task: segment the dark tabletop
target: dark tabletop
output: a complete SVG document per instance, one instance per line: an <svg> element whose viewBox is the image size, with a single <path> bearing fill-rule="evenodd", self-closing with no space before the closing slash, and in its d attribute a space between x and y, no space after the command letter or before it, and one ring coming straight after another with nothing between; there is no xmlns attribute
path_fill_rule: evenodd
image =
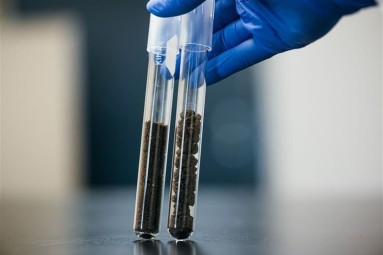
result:
<svg viewBox="0 0 383 255"><path fill-rule="evenodd" d="M268 196L251 188L213 188L201 187L199 194L195 233L188 242L175 242L166 231L167 198L166 194L163 213L162 230L157 239L152 241L137 240L132 230L135 193L135 189L119 190L105 190L82 192L69 199L54 200L50 199L19 200L1 201L1 234L0 255L17 254L39 255L50 254L129 254L138 255L153 254L176 255L201 254L205 255L246 254L295 254L326 255L330 254L365 255L382 255L382 206L381 199L340 197L334 198L284 200L272 199Z"/></svg>

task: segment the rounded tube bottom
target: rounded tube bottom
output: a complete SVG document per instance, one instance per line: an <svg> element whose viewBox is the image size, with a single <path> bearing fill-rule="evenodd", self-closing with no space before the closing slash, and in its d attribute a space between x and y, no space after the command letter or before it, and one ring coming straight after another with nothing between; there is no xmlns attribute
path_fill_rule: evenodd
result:
<svg viewBox="0 0 383 255"><path fill-rule="evenodd" d="M193 230L189 228L184 228L180 229L176 228L169 228L168 231L170 235L178 240L182 240L190 238L193 233Z"/></svg>
<svg viewBox="0 0 383 255"><path fill-rule="evenodd" d="M143 239L147 239L147 240L155 238L158 234L158 233L143 232L141 231L135 231L136 236Z"/></svg>

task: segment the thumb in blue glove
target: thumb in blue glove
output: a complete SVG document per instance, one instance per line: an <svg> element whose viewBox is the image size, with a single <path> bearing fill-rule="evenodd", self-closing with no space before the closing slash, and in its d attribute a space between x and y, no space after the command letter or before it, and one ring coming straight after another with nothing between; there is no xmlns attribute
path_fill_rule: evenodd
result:
<svg viewBox="0 0 383 255"><path fill-rule="evenodd" d="M282 52L303 47L315 41L324 35L339 21L342 16L355 12L362 8L377 4L372 0L216 0L213 43L213 49L209 54L206 77L208 84L212 84L237 72ZM192 10L205 0L151 0L147 5L148 10L155 15L165 17L179 15Z"/></svg>

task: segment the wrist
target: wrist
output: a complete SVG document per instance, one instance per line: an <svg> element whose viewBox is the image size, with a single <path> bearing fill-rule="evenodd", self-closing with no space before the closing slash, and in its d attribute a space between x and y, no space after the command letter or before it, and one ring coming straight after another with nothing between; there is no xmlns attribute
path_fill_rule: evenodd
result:
<svg viewBox="0 0 383 255"><path fill-rule="evenodd" d="M344 15L350 14L358 11L361 9L369 7L374 6L381 2L381 0L332 0L332 1L339 9L343 14Z"/></svg>

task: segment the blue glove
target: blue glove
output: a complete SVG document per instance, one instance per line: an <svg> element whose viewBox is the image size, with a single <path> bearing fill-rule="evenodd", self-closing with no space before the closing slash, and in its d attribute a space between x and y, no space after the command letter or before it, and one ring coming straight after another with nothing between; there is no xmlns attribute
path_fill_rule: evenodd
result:
<svg viewBox="0 0 383 255"><path fill-rule="evenodd" d="M339 20L343 16L357 11L362 8L375 5L375 0L216 0L213 43L213 49L209 54L206 77L208 84L212 84L230 75L271 57L276 54L286 51L303 47L315 41L327 33ZM158 16L166 17L178 15L188 12L201 4L205 0L151 0L147 5L147 9L152 13Z"/></svg>

